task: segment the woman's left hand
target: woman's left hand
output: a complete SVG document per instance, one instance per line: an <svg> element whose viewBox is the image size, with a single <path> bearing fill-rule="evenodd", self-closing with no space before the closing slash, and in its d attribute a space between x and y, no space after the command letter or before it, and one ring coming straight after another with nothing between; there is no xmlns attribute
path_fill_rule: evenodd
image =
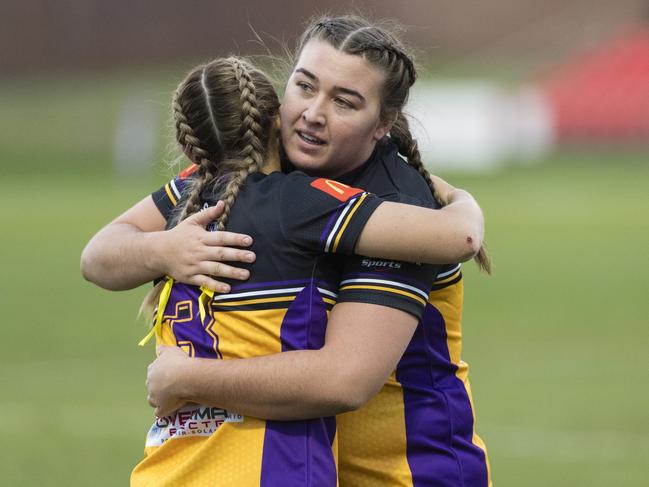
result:
<svg viewBox="0 0 649 487"><path fill-rule="evenodd" d="M145 383L148 393L147 399L150 406L154 407L156 417L162 417L172 413L185 405L186 401L179 396L179 388L182 377L179 371L189 358L180 348L173 346L160 346L157 348L158 356L148 367L147 378Z"/></svg>
<svg viewBox="0 0 649 487"><path fill-rule="evenodd" d="M430 176L433 183L435 197L442 206L446 206L451 202L452 194L456 189L456 188L441 178L437 176L431 174Z"/></svg>

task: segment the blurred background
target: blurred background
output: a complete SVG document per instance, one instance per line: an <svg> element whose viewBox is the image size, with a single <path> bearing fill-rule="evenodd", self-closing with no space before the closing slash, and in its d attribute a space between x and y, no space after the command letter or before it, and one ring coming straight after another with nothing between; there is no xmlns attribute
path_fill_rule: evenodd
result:
<svg viewBox="0 0 649 487"><path fill-rule="evenodd" d="M478 274L472 264L465 265L464 359L470 363L478 430L488 444L495 486L646 486L649 482L648 302L649 178L649 2L645 0L463 0L352 1L288 2L193 0L185 2L4 0L0 8L0 148L1 262L0 303L5 311L0 344L0 411L3 437L0 462L4 485L123 485L142 454L144 436L153 418L142 383L154 350L136 347L147 326L134 318L145 288L114 294L84 282L78 270L80 250L96 230L168 179L176 170L169 120L170 95L185 72L197 62L228 54L283 53L313 14L355 12L399 21L418 56L421 76L408 106L429 168L478 196L487 217L487 240L496 267L493 278Z"/></svg>

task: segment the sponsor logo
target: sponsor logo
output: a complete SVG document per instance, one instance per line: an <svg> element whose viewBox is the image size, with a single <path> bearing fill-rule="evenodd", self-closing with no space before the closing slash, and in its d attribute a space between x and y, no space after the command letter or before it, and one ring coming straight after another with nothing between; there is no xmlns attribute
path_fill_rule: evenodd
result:
<svg viewBox="0 0 649 487"><path fill-rule="evenodd" d="M181 171L179 175L180 179L185 179L195 172L198 168L199 166L195 164L191 164L182 171Z"/></svg>
<svg viewBox="0 0 649 487"><path fill-rule="evenodd" d="M403 266L401 263L393 261L383 260L364 259L360 262L362 267L373 268L377 268L378 270L399 269Z"/></svg>
<svg viewBox="0 0 649 487"><path fill-rule="evenodd" d="M346 202L351 198L363 192L363 190L351 187L342 183L333 180L322 178L314 180L311 184L311 186L322 191L339 200L339 201Z"/></svg>
<svg viewBox="0 0 649 487"><path fill-rule="evenodd" d="M189 406L180 409L172 415L157 418L155 422L150 429L146 441L146 446L160 446L165 442L173 438L177 438L195 436L211 436L223 423L236 422L243 422L244 418L242 415L216 407L200 406Z"/></svg>

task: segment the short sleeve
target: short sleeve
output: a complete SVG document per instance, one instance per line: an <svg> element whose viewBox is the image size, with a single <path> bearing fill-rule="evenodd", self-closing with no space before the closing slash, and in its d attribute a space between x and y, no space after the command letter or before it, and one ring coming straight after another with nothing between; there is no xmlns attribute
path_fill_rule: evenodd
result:
<svg viewBox="0 0 649 487"><path fill-rule="evenodd" d="M402 310L420 318L427 303L432 284L436 274L436 266L427 265L358 256L353 256L346 259L345 266L339 288L338 302L359 302L373 304L378 304Z"/></svg>
<svg viewBox="0 0 649 487"><path fill-rule="evenodd" d="M430 292L440 266L421 264L360 256L352 256L346 260L339 288L338 302L360 302L372 304L378 304L402 310L420 318L427 303ZM426 202L410 196L401 194L386 195L383 199L420 206L429 206Z"/></svg>
<svg viewBox="0 0 649 487"><path fill-rule="evenodd" d="M357 188L353 188L333 180L321 178L315 179L297 171L285 176L280 191L281 222L283 234L293 245L310 251L351 255L362 230L371 215L382 202L374 195Z"/></svg>
<svg viewBox="0 0 649 487"><path fill-rule="evenodd" d="M168 222L182 196L184 187L187 180L199 166L192 164L185 169L161 188L160 188L151 195L156 206Z"/></svg>

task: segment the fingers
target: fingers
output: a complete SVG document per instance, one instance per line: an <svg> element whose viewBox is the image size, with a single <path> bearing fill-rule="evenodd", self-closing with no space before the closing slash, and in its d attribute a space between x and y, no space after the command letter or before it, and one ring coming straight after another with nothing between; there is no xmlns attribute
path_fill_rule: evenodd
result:
<svg viewBox="0 0 649 487"><path fill-rule="evenodd" d="M252 245L252 238L247 235L231 232L220 231L216 232L210 232L210 238L205 242L209 245L218 246L233 246L246 247ZM211 223L220 217L224 209L224 205L223 201L219 201L215 206L209 207L190 216L187 220L192 223L199 225L204 228Z"/></svg>
<svg viewBox="0 0 649 487"><path fill-rule="evenodd" d="M205 287L210 289L216 292L223 293L229 293L231 289L230 285L226 283L216 280L209 276L203 275L195 275L188 283L201 287Z"/></svg>
<svg viewBox="0 0 649 487"><path fill-rule="evenodd" d="M224 208L224 203L220 200L215 206L209 207L190 216L186 219L203 227L205 227L212 222L220 217L223 212Z"/></svg>
<svg viewBox="0 0 649 487"><path fill-rule="evenodd" d="M222 262L205 261L200 263L195 276L196 281L204 281L204 277L214 280L214 278L220 278L240 280L247 280L250 276L250 271L231 266ZM191 284L196 284L196 282L191 282Z"/></svg>
<svg viewBox="0 0 649 487"><path fill-rule="evenodd" d="M252 238L248 235L225 231L217 231L215 232L210 232L208 236L205 237L205 243L212 246L221 246L226 247L230 246L239 247L249 247L252 243Z"/></svg>
<svg viewBox="0 0 649 487"><path fill-rule="evenodd" d="M207 260L217 262L238 262L251 263L256 260L256 254L253 252L236 248L216 246L206 248L203 253L203 260Z"/></svg>

